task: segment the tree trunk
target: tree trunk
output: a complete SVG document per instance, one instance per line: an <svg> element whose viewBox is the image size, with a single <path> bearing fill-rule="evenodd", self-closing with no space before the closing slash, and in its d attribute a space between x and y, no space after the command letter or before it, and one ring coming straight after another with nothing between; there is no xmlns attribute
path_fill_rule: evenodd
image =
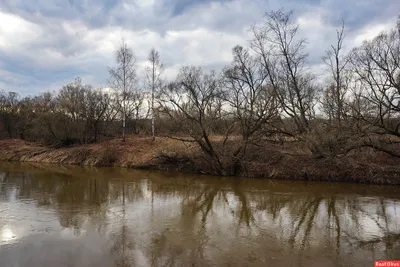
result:
<svg viewBox="0 0 400 267"><path fill-rule="evenodd" d="M124 114L123 119L123 123L122 136L122 140L125 144L126 140L126 136L125 132L126 124L126 119Z"/></svg>

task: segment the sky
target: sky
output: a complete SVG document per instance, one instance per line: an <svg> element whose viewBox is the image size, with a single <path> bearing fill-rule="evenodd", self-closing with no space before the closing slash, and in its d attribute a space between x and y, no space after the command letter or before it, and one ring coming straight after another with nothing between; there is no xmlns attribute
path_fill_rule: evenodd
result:
<svg viewBox="0 0 400 267"><path fill-rule="evenodd" d="M214 69L218 71L232 60L231 49L236 45L246 46L251 37L249 31L251 25L262 23L265 12L282 9L294 11L294 19L300 26L300 36L307 39L308 63L313 70L323 70L322 59L325 52L335 40L336 29L340 28L343 19L346 26L345 49L348 50L377 35L382 31L393 28L400 13L400 0L288 0L284 1L268 0L96 0L0 0L0 90L19 92L21 96L33 95L43 92L58 90L79 76L85 84L91 84L96 87L107 87L108 68L115 65L115 51L121 43L122 37L133 50L137 59L138 75L143 74L148 54L153 47L159 51L165 67L164 75L166 79L172 79L182 65L195 65L202 66L207 70Z"/></svg>

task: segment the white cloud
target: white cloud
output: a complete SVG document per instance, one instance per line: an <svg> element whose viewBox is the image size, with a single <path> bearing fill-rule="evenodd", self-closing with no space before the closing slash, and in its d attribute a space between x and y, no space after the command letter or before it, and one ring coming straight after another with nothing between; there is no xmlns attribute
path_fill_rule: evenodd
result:
<svg viewBox="0 0 400 267"><path fill-rule="evenodd" d="M395 25L395 20L391 20L383 23L374 24L376 25L371 24L367 25L358 31L354 37L353 46L361 45L363 41L370 41L381 33L385 31L387 31L394 28L396 24Z"/></svg>
<svg viewBox="0 0 400 267"><path fill-rule="evenodd" d="M277 1L259 1L234 0L221 3L216 1L197 3L189 6L182 14L173 16L171 7L162 2L151 0L121 0L108 11L93 1L86 0L80 7L84 11L79 11L77 7L70 7L65 17L50 16L49 12L58 8L54 1L40 2L34 11L20 10L22 3L15 3L11 0L0 3L0 55L7 55L7 61L0 62L0 73L8 73L0 78L0 86L7 90L17 90L20 83L31 84L28 90L58 89L66 81L72 81L77 74L95 86L105 86L107 79L107 67L114 65L114 53L123 38L133 48L138 60L138 67L143 69L146 63L148 53L152 47L158 49L165 64L165 76L171 80L182 65L203 65L206 69L215 68L219 69L231 61L231 48L237 44L246 45L250 38L248 28L253 24L261 21L264 12L279 7ZM335 40L336 30L340 25L332 23L333 17L337 18L337 12L331 8L332 2L325 0L318 6L309 4L295 15L300 26L300 34L308 40L308 50L312 69L320 69L321 59L324 53ZM395 18L385 17L384 19L371 21L371 24L349 28L345 45L347 50L365 39L374 38L379 32L393 26ZM25 71L20 71L11 65L16 63ZM289 1L288 6L293 7L297 2ZM97 24L91 20L100 16ZM2 10L2 5L8 6ZM42 10L47 5L49 9Z"/></svg>
<svg viewBox="0 0 400 267"><path fill-rule="evenodd" d="M0 48L5 51L9 52L14 49L22 49L26 47L26 45L37 41L37 37L42 34L42 30L39 26L24 19L16 15L5 13L0 11Z"/></svg>

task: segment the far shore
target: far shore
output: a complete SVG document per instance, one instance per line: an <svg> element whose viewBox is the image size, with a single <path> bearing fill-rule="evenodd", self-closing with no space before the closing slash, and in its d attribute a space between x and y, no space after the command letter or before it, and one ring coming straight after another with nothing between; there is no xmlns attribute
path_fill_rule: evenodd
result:
<svg viewBox="0 0 400 267"><path fill-rule="evenodd" d="M0 140L0 161L32 162L92 166L118 167L153 170L166 170L200 174L210 174L202 159L201 154L197 146L166 138L157 137L155 141L147 137L131 137L124 143L119 139L110 140L97 144L79 145L63 148L54 148L18 139ZM259 151L254 151L254 160L246 165L246 170L237 176L242 177L248 177L270 179L318 181L335 182L344 182L395 185L400 185L400 168L396 162L382 155L375 155L359 157L327 158L318 158L277 145L272 145Z"/></svg>

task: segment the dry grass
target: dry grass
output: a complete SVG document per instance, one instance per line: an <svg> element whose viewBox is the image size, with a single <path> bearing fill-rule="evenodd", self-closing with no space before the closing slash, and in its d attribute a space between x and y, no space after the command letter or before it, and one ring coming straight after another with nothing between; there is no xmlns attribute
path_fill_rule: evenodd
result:
<svg viewBox="0 0 400 267"><path fill-rule="evenodd" d="M129 137L125 143L118 139L110 140L99 144L83 145L66 148L55 149L42 146L37 144L16 139L0 141L0 160L7 161L42 162L47 163L70 164L92 166L114 166L151 169L175 170L208 174L210 169L205 162L199 147L194 143L187 143L167 138L158 138L154 141L148 137ZM272 144L264 146L253 146L249 148L249 152L243 160L238 176L278 179L332 181L340 181L385 184L400 184L400 160L379 152L363 151L340 158L330 159L316 159L296 143L288 143L283 146ZM220 143L220 138L214 137L213 142ZM223 160L229 163L230 158L226 156ZM233 145L235 141L230 139Z"/></svg>
<svg viewBox="0 0 400 267"><path fill-rule="evenodd" d="M145 137L128 137L124 144L120 139L115 139L98 144L82 145L73 146L73 147L55 149L42 146L36 143L16 139L0 140L0 160L7 161L47 162L50 163L75 164L98 166L110 166L133 167L149 164L161 156L165 156L174 157L180 155L188 155L193 151L197 150L197 146L193 144L186 144L182 142L166 138L156 138L155 142L151 138Z"/></svg>

